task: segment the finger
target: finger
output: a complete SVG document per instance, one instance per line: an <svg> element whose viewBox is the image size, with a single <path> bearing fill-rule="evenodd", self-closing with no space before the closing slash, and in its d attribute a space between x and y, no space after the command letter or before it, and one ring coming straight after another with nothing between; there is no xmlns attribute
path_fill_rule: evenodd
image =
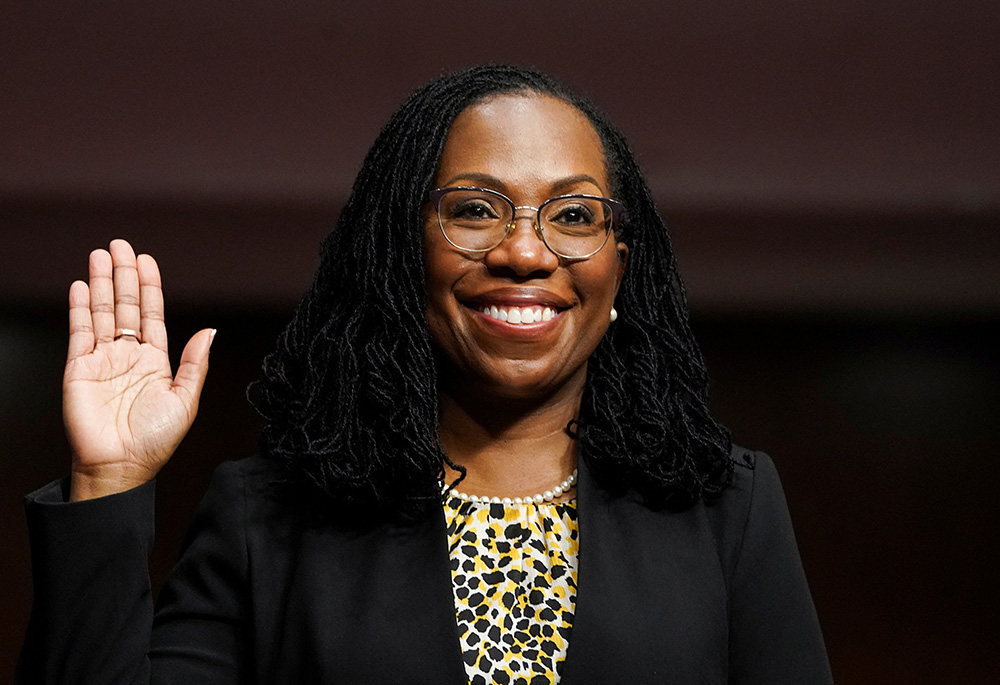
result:
<svg viewBox="0 0 1000 685"><path fill-rule="evenodd" d="M143 254L138 256L136 261L140 294L140 308L142 341L151 344L165 352L169 350L164 315L164 306L160 275L156 261L149 255Z"/></svg>
<svg viewBox="0 0 1000 685"><path fill-rule="evenodd" d="M71 285L69 293L69 339L67 361L71 361L80 356L88 354L94 350L95 340L90 304L90 291L86 282L77 280Z"/></svg>
<svg viewBox="0 0 1000 685"><path fill-rule="evenodd" d="M140 307L140 289L135 254L130 244L126 240L116 239L111 242L110 249L113 265L115 328L139 331L141 326Z"/></svg>
<svg viewBox="0 0 1000 685"><path fill-rule="evenodd" d="M94 251L90 254L89 265L89 280L90 306L95 339L95 343L112 342L115 326L113 273L112 258L106 250L99 249Z"/></svg>
<svg viewBox="0 0 1000 685"><path fill-rule="evenodd" d="M184 348L174 382L173 388L174 392L184 396L189 408L189 414L192 419L197 411L199 397L208 371L209 351L216 333L216 329L204 329L194 335Z"/></svg>

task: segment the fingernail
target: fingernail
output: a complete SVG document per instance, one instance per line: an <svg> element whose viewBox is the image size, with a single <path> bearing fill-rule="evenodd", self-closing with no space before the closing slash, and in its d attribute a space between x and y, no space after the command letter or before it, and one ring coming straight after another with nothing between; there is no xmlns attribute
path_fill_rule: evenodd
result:
<svg viewBox="0 0 1000 685"><path fill-rule="evenodd" d="M212 329L211 333L210 334L210 340L209 347L211 350L211 347L217 333L217 329Z"/></svg>

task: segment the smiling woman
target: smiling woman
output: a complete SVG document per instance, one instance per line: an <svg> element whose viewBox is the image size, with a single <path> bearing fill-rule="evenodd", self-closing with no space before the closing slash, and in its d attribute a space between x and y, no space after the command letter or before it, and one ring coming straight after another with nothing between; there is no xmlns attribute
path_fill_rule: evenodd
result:
<svg viewBox="0 0 1000 685"><path fill-rule="evenodd" d="M606 242L614 230L603 211L597 250L587 234L577 238L584 246L579 259L560 258L549 246L557 226L537 207L563 205L564 215L584 203L568 199L552 202L571 193L604 196L610 193L601 142L588 120L575 107L550 96L520 94L496 96L466 109L456 118L449 133L434 183L439 188L476 184L510 196L515 210L499 216L505 221L499 242L486 251L463 249L447 239L447 225L454 222L454 210L429 212L425 222L425 251L428 325L441 359L442 428L448 426L451 406L470 406L470 402L455 395L479 397L473 405L496 420L503 415L537 415L517 404L546 402L546 423L556 420L560 427L577 418L589 358L607 329L616 294L624 272L628 248L624 243ZM568 471L563 462L541 482L558 482ZM538 446L525 444L513 451L538 454ZM516 441L527 441L532 432L520 427ZM445 441L446 452L453 455L462 451ZM469 435L467 425L453 437L454 441ZM560 432L564 450L571 438ZM467 477L476 478L476 468Z"/></svg>
<svg viewBox="0 0 1000 685"><path fill-rule="evenodd" d="M663 224L625 140L594 107L546 76L514 67L480 67L442 77L416 91L391 118L370 151L337 227L327 238L317 278L263 366L256 402L265 420L261 456L221 466L197 516L182 556L152 610L145 561L152 530L152 482L194 419L213 333L203 330L188 343L175 376L168 365L159 273L154 261L120 240L91 255L89 283L75 282L70 292L70 349L64 385L66 424L73 451L71 475L28 496L37 597L18 677L25 681L532 683L829 683L823 644L776 474L767 456L736 447L707 411L707 374L687 321L683 291Z"/></svg>

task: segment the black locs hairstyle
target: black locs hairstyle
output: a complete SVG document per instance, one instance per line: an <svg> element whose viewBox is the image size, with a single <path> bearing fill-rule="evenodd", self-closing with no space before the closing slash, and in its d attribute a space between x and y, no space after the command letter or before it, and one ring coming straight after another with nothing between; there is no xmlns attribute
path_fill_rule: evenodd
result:
<svg viewBox="0 0 1000 685"><path fill-rule="evenodd" d="M264 361L255 403L265 422L261 437L262 454L281 463L297 478L338 506L360 504L396 514L418 515L440 502L444 455L438 436L438 394L432 342L425 316L422 213L452 121L464 109L491 96L506 93L538 93L562 99L579 109L592 123L603 144L612 192L627 210L615 236L630 247L628 269L615 302L620 315L590 359L580 418L580 452L601 485L616 492L632 488L652 504L683 503L721 492L731 480L730 435L708 414L706 368L689 326L685 296L667 234L636 161L622 135L593 106L544 74L513 66L481 66L442 76L415 91L390 118L368 153L335 229L323 241L321 266L292 319Z"/></svg>

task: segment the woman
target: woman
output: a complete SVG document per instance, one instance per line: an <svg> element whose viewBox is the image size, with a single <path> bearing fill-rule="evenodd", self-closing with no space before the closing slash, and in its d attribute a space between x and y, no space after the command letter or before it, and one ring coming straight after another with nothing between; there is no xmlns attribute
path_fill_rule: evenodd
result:
<svg viewBox="0 0 1000 685"><path fill-rule="evenodd" d="M91 255L89 286L79 281L70 290L71 332L65 386L65 416L74 455L71 476L28 497L36 575L36 602L21 669L25 679L100 682L527 682L820 683L831 677L776 474L767 457L737 448L707 411L707 375L689 328L683 292L663 225L624 139L592 106L539 73L511 67L481 67L442 77L415 92L391 118L370 151L335 231L326 240L317 277L263 368L256 401L265 420L260 457L220 467L153 615L144 561L152 531L152 482L194 419L213 331L200 331L186 346L176 378L169 373L158 271L153 260L120 241Z"/></svg>

